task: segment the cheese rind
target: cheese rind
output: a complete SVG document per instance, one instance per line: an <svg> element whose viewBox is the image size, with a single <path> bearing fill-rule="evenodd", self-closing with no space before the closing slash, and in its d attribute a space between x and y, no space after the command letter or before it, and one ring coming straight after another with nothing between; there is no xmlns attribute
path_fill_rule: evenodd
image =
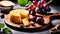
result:
<svg viewBox="0 0 60 34"><path fill-rule="evenodd" d="M10 21L14 23L19 23L17 24L22 23L21 20L21 15L17 16L15 15L11 15L10 20Z"/></svg>

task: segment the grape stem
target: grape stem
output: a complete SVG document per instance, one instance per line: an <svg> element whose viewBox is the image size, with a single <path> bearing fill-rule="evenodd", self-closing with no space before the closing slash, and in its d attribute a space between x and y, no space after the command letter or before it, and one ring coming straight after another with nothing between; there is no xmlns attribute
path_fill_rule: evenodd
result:
<svg viewBox="0 0 60 34"><path fill-rule="evenodd" d="M54 0L50 0L48 3L48 4L52 2Z"/></svg>

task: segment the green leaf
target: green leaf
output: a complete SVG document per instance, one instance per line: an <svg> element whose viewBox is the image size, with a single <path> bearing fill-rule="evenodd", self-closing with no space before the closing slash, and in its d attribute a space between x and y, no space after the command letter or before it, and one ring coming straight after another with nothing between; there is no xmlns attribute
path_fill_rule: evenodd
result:
<svg viewBox="0 0 60 34"><path fill-rule="evenodd" d="M31 0L30 2L29 0L28 4L32 4Z"/></svg>
<svg viewBox="0 0 60 34"><path fill-rule="evenodd" d="M8 28L4 28L3 31L3 33L8 34L12 34L11 30Z"/></svg>
<svg viewBox="0 0 60 34"><path fill-rule="evenodd" d="M4 24L2 23L0 23L0 28L4 28Z"/></svg>
<svg viewBox="0 0 60 34"><path fill-rule="evenodd" d="M27 4L28 0L18 0L18 4L22 6L25 6Z"/></svg>

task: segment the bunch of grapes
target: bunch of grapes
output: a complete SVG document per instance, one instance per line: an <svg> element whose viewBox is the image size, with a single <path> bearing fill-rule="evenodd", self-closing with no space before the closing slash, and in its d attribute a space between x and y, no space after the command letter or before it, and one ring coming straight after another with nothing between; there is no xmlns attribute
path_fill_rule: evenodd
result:
<svg viewBox="0 0 60 34"><path fill-rule="evenodd" d="M39 16L39 17L35 15L38 14L46 14L46 13L51 11L51 9L49 7L48 2L47 4L46 0L42 0L36 1L38 0L33 0L33 3L30 5L26 5L26 10L28 10L30 15L32 15L30 17L30 21L32 21L40 24L44 24L44 21L43 17Z"/></svg>
<svg viewBox="0 0 60 34"><path fill-rule="evenodd" d="M46 14L46 13L51 11L51 10L47 2L45 1L47 0L42 0L36 1L38 0L33 0L33 3L30 5L26 5L26 10L29 10L29 13L33 15L37 14L35 13L40 14Z"/></svg>

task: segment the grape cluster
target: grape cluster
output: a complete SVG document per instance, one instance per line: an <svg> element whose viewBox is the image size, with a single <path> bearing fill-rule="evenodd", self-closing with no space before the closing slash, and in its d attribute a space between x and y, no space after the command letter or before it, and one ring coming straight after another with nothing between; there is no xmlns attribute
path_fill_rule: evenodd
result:
<svg viewBox="0 0 60 34"><path fill-rule="evenodd" d="M47 2L46 2L46 0L39 0L38 2L37 0L33 0L32 4L31 5L26 5L26 10L29 10L29 12L30 14L35 15L37 13L37 14L46 14L47 12L50 12L51 10ZM35 14L34 13L35 13Z"/></svg>
<svg viewBox="0 0 60 34"><path fill-rule="evenodd" d="M42 0L36 1L38 0L33 0L33 3L30 5L27 4L26 6L26 10L28 10L30 15L30 21L32 21L40 24L44 24L44 20L43 17L39 16L39 17L35 15L38 14L46 14L46 13L51 11L51 9L49 7L48 2L47 4L46 0Z"/></svg>

